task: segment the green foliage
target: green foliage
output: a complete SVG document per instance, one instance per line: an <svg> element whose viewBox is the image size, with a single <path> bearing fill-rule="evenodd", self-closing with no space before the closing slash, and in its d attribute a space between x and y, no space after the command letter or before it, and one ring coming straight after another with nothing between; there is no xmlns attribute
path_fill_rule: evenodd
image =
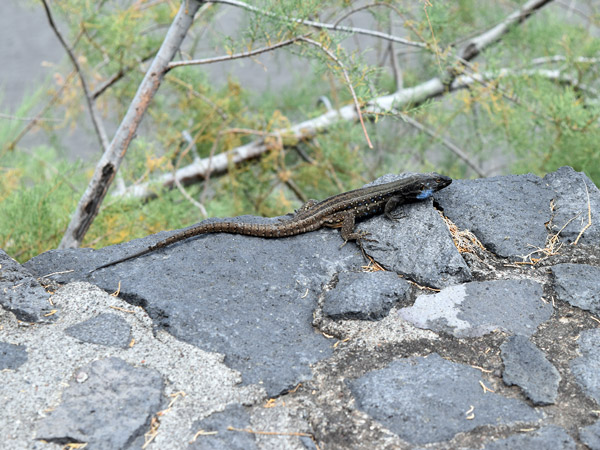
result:
<svg viewBox="0 0 600 450"><path fill-rule="evenodd" d="M203 203L209 216L230 216L242 214L278 215L291 211L310 198L320 199L343 190L355 188L379 175L391 172L436 170L457 177L476 176L471 167L446 148L442 138L455 144L489 174L530 171L542 175L565 164L585 172L600 185L598 75L600 47L598 13L566 20L562 6L548 6L514 28L464 68L453 57L470 36L477 35L501 22L508 14L524 4L521 0L494 2L425 0L414 2L384 1L361 10L364 3L346 1L263 0L249 3L270 13L260 14L220 4L204 4L181 52L181 58L199 58L243 52L301 36L314 42L300 41L270 53L277 58L224 62L218 67L265 64L264 91L247 89L247 79L226 75L216 77L210 65L180 67L168 72L119 171L126 184L148 182L200 158L216 155L261 138L272 149L257 159L229 168L225 176L212 176L207 184L187 187L188 193ZM66 78L72 67L66 64L58 69L51 85L26 99L15 115L24 116L63 86L51 116L64 113L63 121L42 124L55 148L24 149L16 140L24 124L0 119L0 246L23 259L57 245L76 202L87 185L94 162L79 164L62 162L61 136L81 124L86 113L77 77ZM117 121L125 114L147 67L147 61L157 51L180 2L57 0L51 4L81 65L93 92L118 73L124 75L94 101L103 118ZM370 99L396 91L388 41L309 27L289 17L341 24L390 33L428 45L424 50L395 43L393 47L405 87L416 86L434 77L445 78L451 70L467 75L480 74L484 80L424 102L364 118L374 149L368 149L362 128L359 124L342 122L311 139L301 140L280 130L327 112L327 106L317 100L327 98L335 109L353 103L346 74L364 111ZM86 245L103 246L162 230L188 225L204 218L177 189L162 191L156 187L156 199L145 202L108 196L86 239ZM241 17L235 30L222 31L232 11ZM275 63L287 77L285 84L271 79ZM420 131L403 119L407 116L424 125L431 134ZM536 58L557 56L561 58L534 63ZM558 79L550 77L551 70L560 71Z"/></svg>
<svg viewBox="0 0 600 450"><path fill-rule="evenodd" d="M23 122L17 119L28 115L33 108L40 100L42 96L41 89L31 94L25 95L20 105L12 114L15 119L0 120L0 156L2 155L3 147L10 146L19 135L23 127ZM0 88L0 104L2 104L3 96L3 92Z"/></svg>
<svg viewBox="0 0 600 450"><path fill-rule="evenodd" d="M56 247L68 222L71 213L76 204L78 193L73 191L72 182L77 174L77 166L60 163L55 167L56 153L51 149L42 147L29 154L21 153L5 153L1 155L0 180L0 247L12 256L24 261L44 251Z"/></svg>
<svg viewBox="0 0 600 450"><path fill-rule="evenodd" d="M19 261L25 261L38 254L58 246L73 211L91 172L81 170L81 164L61 162L54 166L57 156L55 150L45 147L37 147L31 153L15 152L1 154L0 179L0 247ZM160 199L142 204L135 200L108 200L94 223L94 227L86 237L85 245L102 246L109 245L160 231L169 227L181 227L201 219L200 213L190 207L177 191L159 192ZM197 194L197 187L191 193ZM137 158L143 161L138 153Z"/></svg>
<svg viewBox="0 0 600 450"><path fill-rule="evenodd" d="M116 244L130 239L143 237L170 228L181 228L202 219L200 212L194 208L190 208L190 204L182 198L178 191L158 191L159 198L141 205L138 200L132 199L114 201L108 200L108 204L103 208L94 223L94 227L86 238L86 244L100 247ZM191 190L191 194L197 194L197 188Z"/></svg>

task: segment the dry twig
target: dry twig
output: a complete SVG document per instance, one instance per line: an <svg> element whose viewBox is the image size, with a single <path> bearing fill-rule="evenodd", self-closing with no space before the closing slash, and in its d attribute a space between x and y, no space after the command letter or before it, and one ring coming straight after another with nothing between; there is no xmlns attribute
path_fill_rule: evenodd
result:
<svg viewBox="0 0 600 450"><path fill-rule="evenodd" d="M76 72L74 69L66 78L60 88L56 91L52 97L46 104L19 133L13 140L6 145L6 149L13 150L17 144L35 125L41 121L43 116L58 100L61 96L73 77L75 76Z"/></svg>
<svg viewBox="0 0 600 450"><path fill-rule="evenodd" d="M82 70L76 57L58 29L55 23L49 6L46 0L41 0L43 4L49 23L56 36L67 53L80 79L85 98L93 125L100 142L102 149L105 150L109 147L109 141L103 124L96 110L85 78Z"/></svg>
<svg viewBox="0 0 600 450"><path fill-rule="evenodd" d="M310 44L320 48L324 52L339 66L342 71L344 78L351 93L356 111L358 117L362 127L368 145L372 150L373 146L368 135L360 109L360 105L348 74L342 62L328 49L320 43L306 37L302 37L299 39Z"/></svg>
<svg viewBox="0 0 600 450"><path fill-rule="evenodd" d="M269 11L263 10L240 1L234 0L213 0L212 3L220 3L243 8L249 11L267 16L285 20L292 23L296 23L319 29L323 29L370 36L415 47L426 48L426 44L405 39L377 31L354 27L343 26L315 21L279 16Z"/></svg>
<svg viewBox="0 0 600 450"><path fill-rule="evenodd" d="M216 57L181 61L175 61L168 64L166 70L168 71L174 68L184 66L209 64L218 62L227 61L244 58L255 56L263 53L281 48L292 44L303 38L303 36L298 36L271 45L248 51Z"/></svg>
<svg viewBox="0 0 600 450"><path fill-rule="evenodd" d="M244 429L236 428L228 425L227 430L232 431L249 433L250 434L254 434L272 436L288 436L309 437L314 443L316 448L319 449L319 447L314 436L310 433L296 432L281 432L261 431L253 430L248 428Z"/></svg>
<svg viewBox="0 0 600 450"><path fill-rule="evenodd" d="M397 114L406 122L410 125L438 140L453 153L462 160L477 173L480 177L484 177L485 175L484 171L460 148L455 144L446 138L438 134L433 130L407 115L398 111Z"/></svg>
<svg viewBox="0 0 600 450"><path fill-rule="evenodd" d="M446 217L439 211L440 216L447 226L451 234L454 244L460 253L474 253L477 248L485 251L486 249L476 236L470 230L460 230L450 219Z"/></svg>
<svg viewBox="0 0 600 450"><path fill-rule="evenodd" d="M566 222L560 230L553 234L548 236L545 247L543 248L537 248L528 254L521 257L522 261L513 263L517 265L535 265L551 256L557 255L563 245L559 238L560 234L568 225L572 221L580 215L577 214ZM542 255L539 257L533 257L538 254ZM535 247L529 244L530 247Z"/></svg>

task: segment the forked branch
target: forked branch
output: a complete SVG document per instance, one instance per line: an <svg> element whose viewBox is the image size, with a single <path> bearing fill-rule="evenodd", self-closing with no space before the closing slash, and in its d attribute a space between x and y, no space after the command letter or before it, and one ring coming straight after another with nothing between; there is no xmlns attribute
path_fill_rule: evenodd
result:
<svg viewBox="0 0 600 450"><path fill-rule="evenodd" d="M103 152L108 148L109 144L108 138L102 122L95 108L92 97L82 70L76 57L69 45L67 43L55 24L50 8L46 0L41 0L45 10L50 26L59 40L62 46L67 53L80 79L81 84L86 102L94 128L99 139Z"/></svg>
<svg viewBox="0 0 600 450"><path fill-rule="evenodd" d="M202 2L195 0L182 1L181 6L169 29L159 50L144 77L133 100L119 126L111 143L100 159L96 167L95 172L84 194L80 200L58 248L70 248L79 246L98 212L101 204L119 168L125 154L151 101L159 88L169 63L178 51L193 21L194 16Z"/></svg>

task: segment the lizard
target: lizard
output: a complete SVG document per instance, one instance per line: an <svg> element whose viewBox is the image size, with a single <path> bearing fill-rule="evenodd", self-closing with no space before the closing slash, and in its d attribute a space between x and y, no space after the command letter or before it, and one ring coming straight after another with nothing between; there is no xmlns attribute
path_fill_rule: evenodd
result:
<svg viewBox="0 0 600 450"><path fill-rule="evenodd" d="M391 213L396 207L402 204L426 199L452 182L452 178L432 172L425 174L416 174L394 181L362 188L335 195L322 201L310 200L297 210L291 218L283 219L278 223L270 224L259 224L240 221L235 218L217 222L201 222L189 228L184 229L138 252L99 266L89 272L90 273L136 258L192 237L208 233L227 233L269 238L279 238L297 235L317 230L323 227L341 228L341 236L345 243L351 240L359 241L365 238L365 234L354 232L355 220L383 213L387 218L394 220Z"/></svg>

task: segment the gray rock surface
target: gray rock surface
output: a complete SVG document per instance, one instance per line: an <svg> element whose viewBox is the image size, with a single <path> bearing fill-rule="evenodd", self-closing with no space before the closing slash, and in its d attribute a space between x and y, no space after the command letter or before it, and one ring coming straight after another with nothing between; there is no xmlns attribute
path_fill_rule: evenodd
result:
<svg viewBox="0 0 600 450"><path fill-rule="evenodd" d="M600 450L600 421L596 421L595 423L586 427L582 427L579 431L582 442L589 447L590 450Z"/></svg>
<svg viewBox="0 0 600 450"><path fill-rule="evenodd" d="M0 414L1 448L18 449L61 450L63 445L34 441L40 421L63 403L63 393L76 379L82 367L88 367L96 360L111 357L122 359L132 367L143 367L157 371L165 382L163 397L172 407L160 417L160 431L153 441L155 448L177 450L186 446L198 430L191 427L197 420L236 402L247 404L260 403L265 393L256 387L241 387L241 375L223 365L224 356L205 352L192 345L178 340L162 330L155 328L151 319L142 308L133 306L87 283L71 283L56 290L52 301L61 308L61 320L42 326L25 326L10 313L0 309L0 333L7 341L27 347L28 360L16 369L0 372L0 401L4 412ZM65 334L66 328L109 311L120 316L131 326L134 345L126 348L94 345L83 343ZM143 432L151 433L149 425Z"/></svg>
<svg viewBox="0 0 600 450"><path fill-rule="evenodd" d="M447 287L437 293L411 281L428 280L443 287L455 265L444 249L449 240L433 221L418 215L419 223L394 228L401 240L418 234L408 255L387 254L377 229L372 230L383 258L414 258L419 269L401 280L396 273L362 273L367 262L354 242L344 246L337 230L326 229L291 238L272 240L223 234L200 236L89 275L89 269L132 253L170 235L171 231L100 250L76 249L46 252L21 266L11 260L0 268L5 288L18 288L22 279L34 280L38 295L11 297L21 308L11 309L4 295L0 310L0 336L12 368L0 372L2 448L60 450L65 443L87 440L89 448L140 448L146 439L153 439L147 448L165 450L188 448L248 448L296 450L320 448L369 450L427 448L439 450L499 448L591 448L596 440L600 361L593 286L587 292L572 280L594 279L595 274L575 274L568 283L559 279L565 262L596 268L600 243L560 247L557 253L532 266L510 263L484 250L461 254L476 281ZM51 301L35 278L55 273L41 281L51 291L56 320L34 324L22 321L21 310L39 311ZM501 183L515 199L534 189L509 177ZM437 215L428 202L400 207L393 214L413 214L413 208ZM89 375L94 364L108 364L107 375ZM567 286L575 299L553 302ZM564 378L555 394L557 378L546 362L550 361ZM118 422L123 428L103 441L106 431ZM519 389L505 385L503 375L534 400L525 400ZM489 215L489 203L473 209ZM380 217L383 227L400 222ZM121 404L129 413L115 418ZM343 320L352 317L379 320ZM465 202L459 196L449 203ZM267 222L278 219L246 219ZM81 394L92 380L92 388Z"/></svg>
<svg viewBox="0 0 600 450"><path fill-rule="evenodd" d="M26 347L22 345L18 345L12 344L5 342L0 341L0 371L7 369L11 369L12 370L16 369L27 361L28 356L27 355Z"/></svg>
<svg viewBox="0 0 600 450"><path fill-rule="evenodd" d="M270 395L277 395L312 376L309 365L332 354L331 343L323 336L314 332L311 319L321 285L329 280L333 271L364 264L358 248L347 245L340 249L341 239L335 230L320 231L284 239L263 240L259 238L227 234L206 235L94 273L88 279L109 292L115 292L120 285L120 296L132 303L143 305L157 325L182 340L207 351L223 353L229 366L241 372L245 383L262 385ZM103 258L94 258L94 264L101 263L155 242L168 234L161 233L135 242L124 249L105 249ZM38 270L46 264L52 264L54 254L42 254L30 264ZM79 273L65 275L87 277L87 270L81 268Z"/></svg>
<svg viewBox="0 0 600 450"><path fill-rule="evenodd" d="M125 320L116 314L110 313L104 313L97 316L67 328L65 331L66 334L83 342L125 348L129 345L131 337L131 328Z"/></svg>
<svg viewBox="0 0 600 450"><path fill-rule="evenodd" d="M552 188L555 192L554 201L554 213L551 225L552 232L560 232L561 239L569 243L574 242L588 222L588 197L591 217L591 226L586 229L580 241L583 244L597 244L600 240L600 191L583 172L576 172L572 167L561 167L556 171L548 174L543 178Z"/></svg>
<svg viewBox="0 0 600 450"><path fill-rule="evenodd" d="M555 278L555 289L559 300L565 301L574 306L590 311L596 315L600 315L600 267L583 264L564 263L555 265L551 267L552 272Z"/></svg>
<svg viewBox="0 0 600 450"><path fill-rule="evenodd" d="M468 366L447 361L436 354L426 356L394 361L384 368L370 372L358 379L348 382L356 401L357 407L412 444L421 445L451 439L458 433L470 431L479 426L488 425L524 423L535 424L541 419L542 415L522 402L482 390L480 381L485 382L481 376L481 372Z"/></svg>
<svg viewBox="0 0 600 450"><path fill-rule="evenodd" d="M549 319L552 314L552 305L541 300L542 288L539 283L527 279L522 280L500 280L468 283L447 288L436 294L419 296L412 307L404 308L399 311L400 316L420 328L446 332L458 337L469 337L482 336L498 329L514 334L529 336L535 332L538 325Z"/></svg>
<svg viewBox="0 0 600 450"><path fill-rule="evenodd" d="M600 404L600 347L597 342L600 342L600 329L590 329L582 332L578 341L579 346L579 350L582 355L571 362L571 369L577 382L583 389L585 393Z"/></svg>
<svg viewBox="0 0 600 450"><path fill-rule="evenodd" d="M339 274L337 286L325 294L323 309L323 313L334 320L343 319L376 320L380 320L388 314L394 303L406 299L410 289L408 282L399 278L397 274L390 272L377 271L372 273L358 272L343 272Z"/></svg>
<svg viewBox="0 0 600 450"><path fill-rule="evenodd" d="M390 220L382 214L358 225L356 230L369 233L369 240L362 242L366 253L372 257L385 269L404 275L422 285L439 288L471 280L471 272L454 245L447 227L436 210L432 206L432 200L419 202L399 206L392 214L395 220ZM400 177L387 175L366 186L381 182L390 182Z"/></svg>
<svg viewBox="0 0 600 450"><path fill-rule="evenodd" d="M483 450L545 450L549 449L556 450L574 450L577 448L575 442L567 433L564 429L556 426L546 426L535 431L514 435L507 438L498 440L485 446Z"/></svg>
<svg viewBox="0 0 600 450"><path fill-rule="evenodd" d="M143 435L150 423L151 416L159 410L162 399L163 381L158 373L150 369L133 367L117 357L100 360L80 369L68 388L64 391L61 404L40 422L37 433L37 439L64 444L75 442L88 444L86 448L95 449L107 448L108 449L127 448Z"/></svg>
<svg viewBox="0 0 600 450"><path fill-rule="evenodd" d="M518 385L529 399L531 399L534 405L546 405L555 403L558 393L558 389L561 378L559 372L546 358L543 352L536 347L526 336L516 335L508 338L501 348L504 367L503 378L504 382L509 385Z"/></svg>
<svg viewBox="0 0 600 450"><path fill-rule="evenodd" d="M456 180L447 188L437 193L434 197L444 210L444 214L460 228L472 231L487 249L499 256L518 260L532 251L532 247L539 248L545 247L547 233L545 225L551 218L551 203L554 193L545 181L533 174L494 177L474 180Z"/></svg>
<svg viewBox="0 0 600 450"><path fill-rule="evenodd" d="M84 253L88 263L82 263L82 255L75 252L63 251L46 252L25 264L38 274L58 265L74 272L59 274L53 279L60 282L88 280L110 292L120 289L120 296L134 304L143 305L159 327L166 329L176 337L206 350L226 354L226 364L241 372L245 383L259 383L272 395L276 395L313 376L308 365L331 355L331 344L321 335L314 332L311 319L321 287L335 272L358 270L365 263L360 251L353 243L340 248L342 241L337 230L324 229L312 233L281 239L266 240L254 237L226 234L206 235L191 239L136 259L89 274L91 268L147 247L173 233L163 233L91 253ZM269 223L279 220L245 216L240 219L250 222ZM430 203L422 202L422 207L445 227ZM443 233L446 244L453 247L456 257L460 257L444 227ZM430 243L438 232L437 228L422 237ZM433 245L431 254L440 254L440 249ZM410 237L412 229L404 229L402 233ZM422 267L428 270L432 263L431 259ZM444 266L446 259L436 258Z"/></svg>
<svg viewBox="0 0 600 450"><path fill-rule="evenodd" d="M50 296L42 287L29 271L12 259L0 248L0 306L14 313L18 319L27 322L48 322L56 320L59 314L49 300Z"/></svg>

